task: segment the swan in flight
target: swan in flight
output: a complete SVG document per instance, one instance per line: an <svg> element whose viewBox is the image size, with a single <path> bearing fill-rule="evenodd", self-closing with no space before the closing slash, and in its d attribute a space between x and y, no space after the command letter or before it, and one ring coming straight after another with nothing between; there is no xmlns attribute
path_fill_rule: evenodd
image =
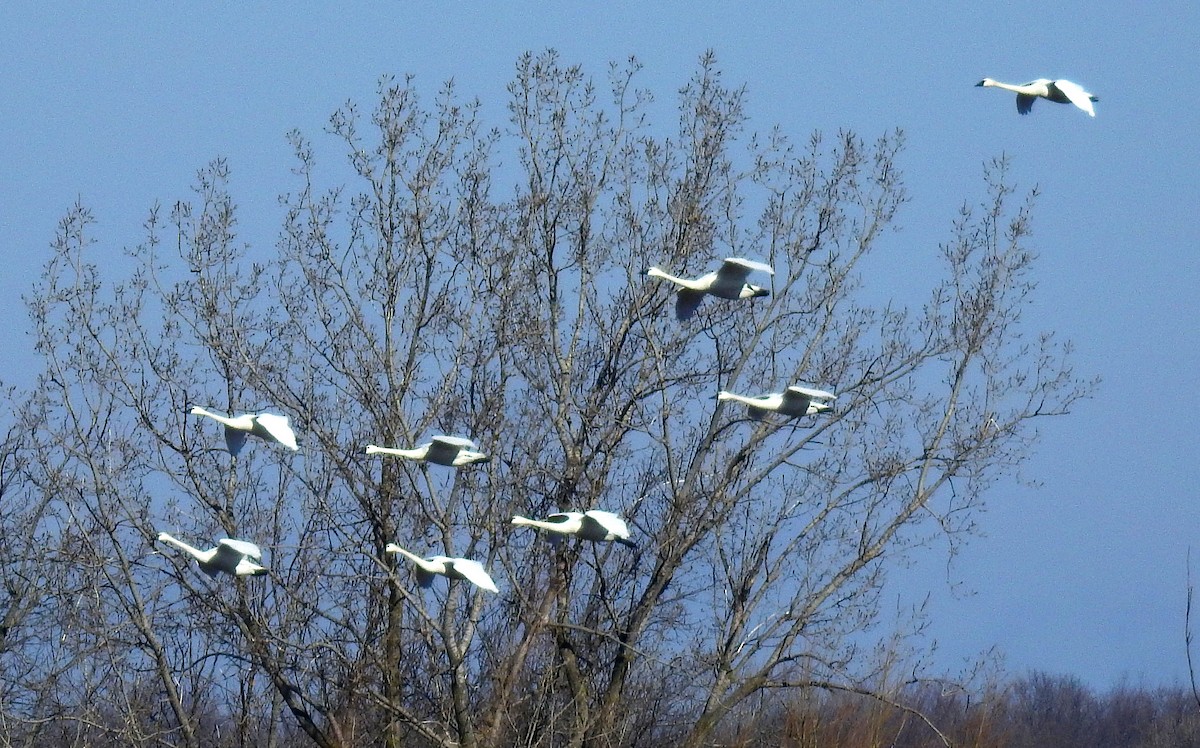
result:
<svg viewBox="0 0 1200 748"><path fill-rule="evenodd" d="M423 558L404 549L393 543L389 543L385 548L386 552L401 555L416 563L415 574L419 585L424 588L430 587L435 575L442 575L452 579L464 579L490 592L498 592L498 589L490 576L479 562L470 559L449 557L440 555Z"/></svg>
<svg viewBox="0 0 1200 748"><path fill-rule="evenodd" d="M586 512L562 512L549 515L545 520L536 520L517 515L512 518L511 524L532 527L552 533L556 536L574 535L585 540L596 542L603 541L614 541L630 547L637 547L630 539L630 532L625 521L616 514L601 510L590 510Z"/></svg>
<svg viewBox="0 0 1200 748"><path fill-rule="evenodd" d="M677 294L676 315L678 320L686 320L692 317L706 294L726 299L744 299L770 295L766 288L745 283L749 273L755 270L774 275L773 267L764 263L741 258L732 257L725 259L718 270L695 279L682 278L671 275L656 267L650 267L646 272L647 276L665 279L680 287Z"/></svg>
<svg viewBox="0 0 1200 748"><path fill-rule="evenodd" d="M366 445L365 454L381 454L455 467L481 462L488 462L491 458L478 450L477 445L471 440L466 438L440 435L432 437L430 442L411 449L385 448L374 445Z"/></svg>
<svg viewBox="0 0 1200 748"><path fill-rule="evenodd" d="M175 546L192 556L198 563L201 570L210 577L214 577L220 572L238 576L255 576L267 574L267 569L260 564L262 553L259 547L251 542L226 538L220 540L214 548L202 550L177 539L165 532L160 532L157 537L159 541Z"/></svg>
<svg viewBox="0 0 1200 748"><path fill-rule="evenodd" d="M236 457L246 442L247 436L252 435L271 442L279 443L293 451L298 451L295 434L290 425L288 417L269 413L248 413L233 417L221 416L197 405L190 410L191 414L209 417L224 425L226 443L230 453Z"/></svg>
<svg viewBox="0 0 1200 748"><path fill-rule="evenodd" d="M1097 97L1088 92L1080 85L1065 79L1038 79L1022 85L1009 84L986 78L975 85L981 87L995 87L1017 93L1016 104L1021 115L1029 114L1036 99L1040 97L1056 103L1071 103L1095 118L1095 112L1092 102L1099 101Z"/></svg>
<svg viewBox="0 0 1200 748"><path fill-rule="evenodd" d="M794 418L809 415L815 415L832 409L832 401L837 399L836 395L827 391L795 385L789 387L783 393L773 393L757 396L745 396L722 390L717 395L717 400L732 400L746 404L749 416L759 421L769 412L774 412Z"/></svg>

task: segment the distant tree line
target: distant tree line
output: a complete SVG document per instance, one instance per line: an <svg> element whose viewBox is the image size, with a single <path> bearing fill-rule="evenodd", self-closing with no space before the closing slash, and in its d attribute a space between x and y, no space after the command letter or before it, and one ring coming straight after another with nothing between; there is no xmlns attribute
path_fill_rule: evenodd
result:
<svg viewBox="0 0 1200 748"><path fill-rule="evenodd" d="M1125 683L1099 692L1084 685L1077 677L1035 672L969 692L958 686L928 681L896 688L884 698L841 691L805 689L772 704L763 703L723 729L716 743L727 746L791 746L797 748L918 748L949 743L960 748L1180 748L1200 746L1200 709L1189 687L1144 687ZM915 713L929 719L936 731Z"/></svg>

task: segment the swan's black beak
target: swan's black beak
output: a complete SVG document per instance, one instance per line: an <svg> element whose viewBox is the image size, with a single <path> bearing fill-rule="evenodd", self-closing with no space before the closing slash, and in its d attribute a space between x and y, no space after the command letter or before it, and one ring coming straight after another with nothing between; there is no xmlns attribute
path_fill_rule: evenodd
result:
<svg viewBox="0 0 1200 748"><path fill-rule="evenodd" d="M974 85L977 87L982 87L986 84L985 83L982 79L981 81Z"/></svg>
<svg viewBox="0 0 1200 748"><path fill-rule="evenodd" d="M764 288L755 288L753 295L755 297L765 297L770 295L769 290Z"/></svg>

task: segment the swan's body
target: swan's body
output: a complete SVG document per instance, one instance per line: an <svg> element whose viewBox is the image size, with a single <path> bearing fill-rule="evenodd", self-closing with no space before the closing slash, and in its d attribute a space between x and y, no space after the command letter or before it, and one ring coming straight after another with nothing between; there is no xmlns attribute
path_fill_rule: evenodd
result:
<svg viewBox="0 0 1200 748"><path fill-rule="evenodd" d="M365 450L366 454L381 454L455 467L491 460L489 456L479 451L477 445L469 439L461 437L445 436L434 436L430 442L411 449L385 448L374 445L368 445Z"/></svg>
<svg viewBox="0 0 1200 748"><path fill-rule="evenodd" d="M419 586L428 588L436 575L442 575L452 579L460 579L468 581L487 591L498 592L498 589L490 576L479 562L470 559L441 556L434 556L423 558L392 543L385 547L386 552L398 554L410 559L416 565L415 572Z"/></svg>
<svg viewBox="0 0 1200 748"><path fill-rule="evenodd" d="M159 532L157 539L181 549L193 557L198 562L200 569L210 577L214 577L220 572L238 576L254 576L266 574L268 570L260 564L262 553L259 547L251 542L226 538L220 540L214 548L202 550L177 539L165 532Z"/></svg>
<svg viewBox="0 0 1200 748"><path fill-rule="evenodd" d="M562 536L573 535L592 542L613 541L632 547L637 547L630 539L630 532L625 521L617 515L603 510L592 510L585 512L562 512L549 515L545 520L534 520L517 515L512 518L511 524L532 527Z"/></svg>
<svg viewBox="0 0 1200 748"><path fill-rule="evenodd" d="M1036 99L1043 98L1058 103L1071 103L1094 117L1095 113L1092 102L1100 100L1078 84L1065 79L1038 79L1022 85L1009 84L986 78L975 85L982 87L995 87L1017 93L1017 109L1021 115L1029 114Z"/></svg>
<svg viewBox="0 0 1200 748"><path fill-rule="evenodd" d="M720 391L717 396L717 400L732 400L746 404L749 415L753 418L760 419L768 412L776 412L791 418L812 415L831 410L831 402L836 399L836 395L827 391L800 386L789 386L785 392L773 393L757 396L745 396L726 391Z"/></svg>
<svg viewBox="0 0 1200 748"><path fill-rule="evenodd" d="M248 413L233 417L222 416L199 406L191 408L191 414L205 416L217 421L224 426L225 438L229 452L235 456L240 452L248 436L255 436L264 440L281 444L293 451L298 451L295 434L290 426L288 417L269 413Z"/></svg>
<svg viewBox="0 0 1200 748"><path fill-rule="evenodd" d="M711 295L721 298L735 300L769 295L769 291L763 287L747 284L746 280L750 272L755 270L774 275L773 269L765 263L735 257L725 259L718 270L695 279L687 279L671 275L656 267L650 267L646 272L647 276L665 279L680 287L677 294L676 315L679 320L686 320L694 314L705 295Z"/></svg>

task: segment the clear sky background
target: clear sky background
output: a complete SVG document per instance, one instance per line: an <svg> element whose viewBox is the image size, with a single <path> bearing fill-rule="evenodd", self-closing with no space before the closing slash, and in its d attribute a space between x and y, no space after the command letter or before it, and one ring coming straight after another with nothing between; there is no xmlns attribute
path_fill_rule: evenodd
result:
<svg viewBox="0 0 1200 748"><path fill-rule="evenodd" d="M707 48L716 51L727 84L747 84L751 131L778 125L802 141L813 130L851 129L869 140L896 126L907 132L909 146L901 161L912 197L886 247L898 271L867 279L880 293L903 298L930 285L921 278L962 201L983 199L982 164L1007 153L1018 188L1042 188L1033 226L1039 288L1027 322L1076 341L1078 372L1104 377L1098 395L1064 418L1045 422L1037 451L1023 473L1040 486L1005 479L991 493L980 536L949 566L936 548L896 578L894 600L903 605L928 593L937 661L946 673L994 645L1014 674L1033 668L1077 676L1098 689L1126 679L1147 685L1183 683L1187 676L1183 638L1187 554L1195 545L1200 580L1200 433L1195 426L1200 355L1198 236L1200 232L1200 3L998 3L820 2L731 3L694 0L686 3L596 2L150 3L0 3L0 325L0 380L22 383L34 366L21 299L45 260L58 218L78 199L95 212L98 262L140 241L149 207L188 198L195 171L219 155L229 160L244 240L268 251L282 219L275 196L294 186L285 132L296 127L317 142L319 159L342 158L321 134L330 112L351 98L370 110L381 73L412 74L426 102L452 77L462 97L481 99L490 122L503 127L506 88L519 53L553 47L604 83L608 62L636 55L645 65L639 82L656 93L664 133L675 125L675 95ZM972 86L985 75L1014 83L1043 77L1075 79L1100 97L1095 120L1074 108L1040 101L1026 118L1016 113L1013 94Z"/></svg>

